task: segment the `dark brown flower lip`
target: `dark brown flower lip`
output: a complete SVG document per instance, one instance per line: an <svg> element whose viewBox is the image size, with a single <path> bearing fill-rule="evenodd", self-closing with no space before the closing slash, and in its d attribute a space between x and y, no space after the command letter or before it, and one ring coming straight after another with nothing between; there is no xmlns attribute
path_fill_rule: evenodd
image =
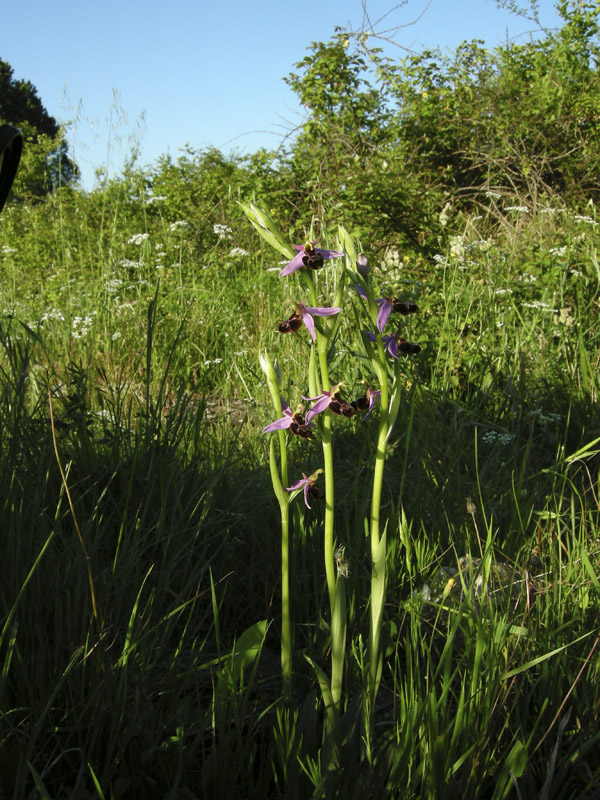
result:
<svg viewBox="0 0 600 800"><path fill-rule="evenodd" d="M396 298L391 299L392 305L392 311L404 315L412 314L418 312L418 305L414 303L402 301Z"/></svg>
<svg viewBox="0 0 600 800"><path fill-rule="evenodd" d="M294 312L288 319L282 322L277 325L277 329L279 333L297 332L302 325L302 317L300 313Z"/></svg>
<svg viewBox="0 0 600 800"><path fill-rule="evenodd" d="M397 335L396 340L398 351L410 355L419 353L421 350L421 346L410 342Z"/></svg>
<svg viewBox="0 0 600 800"><path fill-rule="evenodd" d="M356 410L352 405L347 403L341 398L340 394L336 392L333 396L329 404L329 408L334 414L343 416L349 418L353 416Z"/></svg>

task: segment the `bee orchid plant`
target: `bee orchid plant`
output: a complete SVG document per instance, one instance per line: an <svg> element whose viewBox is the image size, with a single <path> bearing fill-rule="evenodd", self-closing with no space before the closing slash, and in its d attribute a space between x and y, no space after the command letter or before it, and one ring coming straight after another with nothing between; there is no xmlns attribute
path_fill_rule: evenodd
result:
<svg viewBox="0 0 600 800"><path fill-rule="evenodd" d="M260 356L277 419L263 428L265 434L277 433L279 456L273 437L270 442L270 468L274 490L281 509L282 595L282 614L281 653L284 696L289 701L292 694L292 630L290 616L289 582L290 526L289 505L298 494L303 493L305 506L310 509L309 498L323 500L324 560L329 603L331 647L331 677L310 660L319 678L331 730L342 707L342 687L346 640L346 584L350 575L349 562L345 557L346 545L335 538L335 507L332 426L337 418L343 424L358 413L363 421L379 406L377 445L374 459L369 520L371 583L367 684L365 690L367 718L371 719L382 671L381 635L385 597L387 525L382 526L381 505L384 465L388 439L399 409L400 397L400 352L408 355L419 352L420 347L383 331L393 313L411 314L417 311L417 306L387 295L375 298L367 257L357 253L351 237L339 227L339 250L320 249L316 240L290 247L279 228L266 212L253 205L242 205L243 210L262 237L290 260L279 272L280 278L297 282L308 294L307 301L294 302L294 313L277 327L279 334L298 333L303 325L307 327L311 338L308 377L308 394L299 397L305 403L295 413L281 396L281 378L270 357L264 353ZM332 325L315 325L314 317L331 317L343 314L341 303L344 285L348 278L359 293L358 312L365 324L362 337L364 353L371 372L370 381L378 383L378 388L369 387L356 399L349 401L343 397L341 386L331 382L329 371L332 347ZM288 477L287 441L290 433L314 442L313 432L320 438L323 452L322 467L290 483ZM339 277L334 305L327 307L318 306L317 271L343 258L344 268L338 271ZM324 490L315 483L322 472L324 476ZM311 441L305 446L315 448Z"/></svg>

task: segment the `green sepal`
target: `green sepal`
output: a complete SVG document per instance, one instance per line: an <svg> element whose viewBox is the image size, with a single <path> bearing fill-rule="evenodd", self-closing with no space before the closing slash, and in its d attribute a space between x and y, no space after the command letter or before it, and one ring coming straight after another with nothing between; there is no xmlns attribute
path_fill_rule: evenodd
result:
<svg viewBox="0 0 600 800"><path fill-rule="evenodd" d="M269 244L285 256L291 259L296 255L295 251L286 243L284 235L279 228L266 211L258 208L253 204L248 205L240 202L239 204L255 229Z"/></svg>

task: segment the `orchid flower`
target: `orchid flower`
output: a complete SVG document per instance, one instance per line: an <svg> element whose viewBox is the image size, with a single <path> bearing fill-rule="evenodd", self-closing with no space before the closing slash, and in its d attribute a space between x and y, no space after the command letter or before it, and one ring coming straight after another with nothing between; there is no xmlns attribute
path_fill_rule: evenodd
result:
<svg viewBox="0 0 600 800"><path fill-rule="evenodd" d="M280 333L293 332L297 331L301 323L305 325L309 331L314 344L316 341L316 337L315 326L313 316L333 316L342 310L337 307L326 308L320 307L306 307L303 300L301 304L294 303L295 311L289 319L278 325L278 330Z"/></svg>
<svg viewBox="0 0 600 800"><path fill-rule="evenodd" d="M285 491L292 492L302 489L304 490L304 499L306 506L310 509L311 507L308 502L308 494L318 499L324 496L323 492L316 485L316 480L319 474L323 472L323 469L319 469L308 477L303 473L303 478L295 482L285 489Z"/></svg>
<svg viewBox="0 0 600 800"><path fill-rule="evenodd" d="M282 409L284 416L263 428L263 433L268 433L277 430L284 430L289 428L293 434L297 435L303 438L311 438L311 433L310 428L314 426L309 424L309 420L304 421L301 414L293 412L283 398L281 398Z"/></svg>
<svg viewBox="0 0 600 800"><path fill-rule="evenodd" d="M385 296L374 301L380 306L377 318L377 328L382 333L392 311L392 300L388 297ZM360 296L367 300L368 300L368 296L359 285L355 285L355 287Z"/></svg>
<svg viewBox="0 0 600 800"><path fill-rule="evenodd" d="M418 307L415 303L406 302L385 295L375 301L380 306L377 318L377 328L382 333L391 313L393 312L405 315L411 314L418 311ZM361 286L355 285L356 291L365 299L369 299Z"/></svg>
<svg viewBox="0 0 600 800"><path fill-rule="evenodd" d="M308 242L303 245L293 245L294 249L298 251L297 255L279 272L280 276L288 275L304 266L309 269L315 270L321 268L325 260L336 258L343 256L343 252L315 248L316 240L311 243Z"/></svg>
<svg viewBox="0 0 600 800"><path fill-rule="evenodd" d="M307 424L317 415L323 412L328 408L332 398L332 396L336 387L334 386L331 391L323 390L320 395L314 398L307 398L303 396L303 399L309 402L314 402L314 405L307 411L305 416Z"/></svg>
<svg viewBox="0 0 600 800"><path fill-rule="evenodd" d="M375 404L375 401L380 399L381 394L381 390L374 390L369 387L367 387L364 395L356 400L350 403L351 406L360 411L367 410L362 418L363 422L370 414Z"/></svg>
<svg viewBox="0 0 600 800"><path fill-rule="evenodd" d="M393 358L398 359L399 357L399 351L407 355L412 355L421 352L421 346L408 341L399 336L388 335L382 337L382 341L388 352ZM376 335L366 330L366 336L370 341L375 342L376 340Z"/></svg>
<svg viewBox="0 0 600 800"><path fill-rule="evenodd" d="M382 341L384 346L388 352L393 358L397 359L399 358L398 353L397 341L395 336L390 334L382 337ZM366 335L368 339L372 342L376 342L376 335L369 331L365 331Z"/></svg>
<svg viewBox="0 0 600 800"><path fill-rule="evenodd" d="M340 415L349 418L353 416L356 410L354 406L345 402L341 397L338 391L338 385L334 385L330 391L323 390L320 395L314 398L307 398L303 396L303 399L315 403L306 414L307 423L317 415L323 412L329 408L334 414Z"/></svg>

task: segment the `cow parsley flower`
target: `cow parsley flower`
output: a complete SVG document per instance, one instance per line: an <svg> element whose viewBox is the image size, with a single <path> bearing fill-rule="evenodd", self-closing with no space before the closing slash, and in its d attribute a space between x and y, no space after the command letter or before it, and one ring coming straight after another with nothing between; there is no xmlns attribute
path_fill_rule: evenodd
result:
<svg viewBox="0 0 600 800"><path fill-rule="evenodd" d="M132 236L127 242L127 244L133 244L139 246L145 241L149 239L149 233L139 233Z"/></svg>

